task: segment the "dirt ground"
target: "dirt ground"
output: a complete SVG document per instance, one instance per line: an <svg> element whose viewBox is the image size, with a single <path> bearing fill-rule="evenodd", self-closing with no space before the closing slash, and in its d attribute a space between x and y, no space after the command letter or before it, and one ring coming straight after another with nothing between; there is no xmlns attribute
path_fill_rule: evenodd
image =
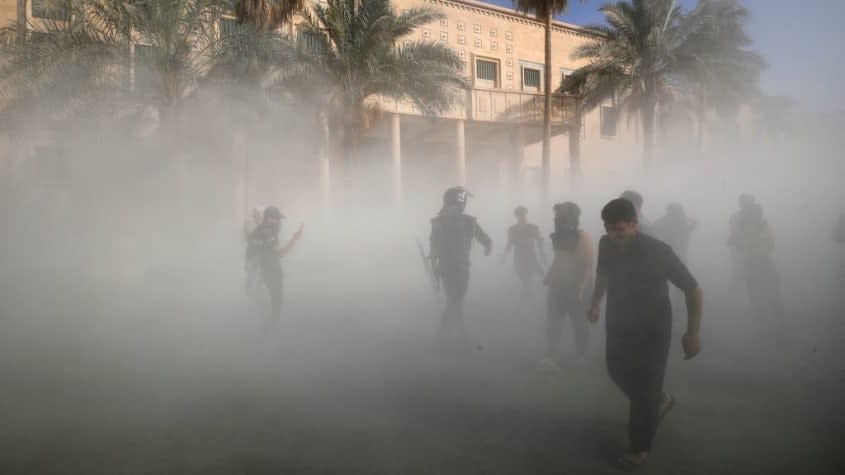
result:
<svg viewBox="0 0 845 475"><path fill-rule="evenodd" d="M137 302L100 302L95 313L77 297L48 292L34 296L16 295L18 314L4 314L0 324L0 474L617 474L611 461L625 449L626 400L605 375L601 327L594 329L590 357L585 365L564 362L562 372L553 375L535 370L542 347L542 302L524 310L514 310L511 295L469 299L467 314L473 345L457 349L435 343L436 308L430 295L396 295L302 301L293 297L278 333L265 333L246 307L218 298L195 299L182 293L178 299ZM748 350L746 343L757 336L752 327L739 322L720 331L705 331L705 350L696 360L684 362L675 340L666 383L679 402L661 425L650 461L641 474L836 474L845 472L841 399L844 377L840 334L820 333L784 348L763 345L767 350ZM730 318L727 304L711 298L704 322Z"/></svg>

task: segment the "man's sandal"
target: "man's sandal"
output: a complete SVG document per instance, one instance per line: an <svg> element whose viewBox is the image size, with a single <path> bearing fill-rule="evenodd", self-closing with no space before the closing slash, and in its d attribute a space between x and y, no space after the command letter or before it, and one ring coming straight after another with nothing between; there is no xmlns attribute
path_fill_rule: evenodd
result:
<svg viewBox="0 0 845 475"><path fill-rule="evenodd" d="M627 472L632 472L636 470L645 465L648 460L648 456L641 459L636 458L632 455L624 455L617 458L617 463L620 469Z"/></svg>

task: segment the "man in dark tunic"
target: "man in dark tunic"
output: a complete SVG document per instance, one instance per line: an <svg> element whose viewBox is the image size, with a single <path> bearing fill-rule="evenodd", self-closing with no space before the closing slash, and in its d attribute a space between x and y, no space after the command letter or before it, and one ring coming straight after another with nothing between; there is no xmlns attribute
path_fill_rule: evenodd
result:
<svg viewBox="0 0 845 475"><path fill-rule="evenodd" d="M688 318L687 329L682 339L682 346L687 359L693 358L700 350L699 330L701 317L702 295L697 283L682 262L667 244L638 231L636 209L628 199L614 199L605 206L601 214L607 234L600 239L595 288L588 317L593 325L598 321L601 302L607 293L606 328L607 332L606 355L608 374L630 400L629 433L631 452L618 460L624 469L634 469L647 460L660 417L672 406L673 399L663 391L663 382L670 344L672 320L667 281L681 289L685 295Z"/></svg>
<svg viewBox="0 0 845 475"><path fill-rule="evenodd" d="M546 262L542 239L538 225L528 222L527 215L527 209L523 206L518 206L513 212L518 221L508 229L508 236L503 258L506 258L508 253L513 249L514 267L521 284L520 302L525 303L532 295L532 288L543 273L543 267L540 261Z"/></svg>
<svg viewBox="0 0 845 475"><path fill-rule="evenodd" d="M436 217L431 220L432 228L430 239L431 263L436 276L440 279L446 300L440 331L440 339L445 339L454 333L465 342L468 338L463 316L463 301L468 288L470 272L470 251L473 240L478 241L484 248L485 255L490 256L492 243L488 235L482 230L475 217L464 214L466 203L469 197L469 192L460 186L445 191L443 199L443 207Z"/></svg>

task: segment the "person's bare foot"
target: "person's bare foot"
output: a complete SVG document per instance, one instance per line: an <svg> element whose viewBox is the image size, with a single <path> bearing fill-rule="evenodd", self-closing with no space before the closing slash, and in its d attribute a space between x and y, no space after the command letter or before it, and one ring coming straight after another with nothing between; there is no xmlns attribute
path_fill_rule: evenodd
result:
<svg viewBox="0 0 845 475"><path fill-rule="evenodd" d="M619 457L619 465L622 470L630 472L635 470L645 464L648 459L649 452L639 452L635 453L630 453Z"/></svg>
<svg viewBox="0 0 845 475"><path fill-rule="evenodd" d="M674 406L676 402L674 396L666 392L663 392L662 397L662 401L659 412L659 420L662 420L671 410Z"/></svg>

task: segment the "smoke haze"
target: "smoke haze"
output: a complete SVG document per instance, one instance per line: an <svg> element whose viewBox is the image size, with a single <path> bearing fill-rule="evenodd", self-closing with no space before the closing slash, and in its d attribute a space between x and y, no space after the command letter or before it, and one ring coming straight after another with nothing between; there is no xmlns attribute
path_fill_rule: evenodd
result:
<svg viewBox="0 0 845 475"><path fill-rule="evenodd" d="M492 257L475 248L466 314L472 345L461 350L443 349L435 340L442 304L433 294L415 245L418 238L427 249L430 220L440 207L443 190L454 185L449 143L438 148L403 134L403 190L401 206L393 202L389 142L364 141L343 176L336 172L328 205L319 191L317 112L307 104L255 110L223 94L211 92L173 117L159 117L154 109L108 121L90 118L58 123L37 115L18 118L18 124L46 124L43 135L15 128L4 148L2 287L0 291L0 447L0 473L187 473L614 473L606 459L625 446L626 402L605 375L603 321L591 330L588 362L551 376L534 371L544 345L545 291L538 281L532 302L519 306L519 285L511 262L500 261L513 208L522 203L547 238L552 229L552 203L573 200L582 207L582 227L596 240L603 234L600 207L626 189L636 189L646 198L642 215L656 221L670 202L679 202L697 223L687 263L704 291L703 352L693 361L683 361L679 344L687 312L677 307L667 383L681 402L660 428L649 473L842 473L842 456L843 324L840 294L845 280L845 247L830 238L837 219L844 212L842 136L814 113L792 117L786 134L756 137L750 144L714 138L702 152L690 146L670 150L644 170L637 145L612 156L585 158L583 177L572 187L556 140L556 174L549 199L542 198L529 170L518 188L499 172L510 156L468 143L467 185L474 195L467 208L494 240ZM762 204L776 240L775 256L786 309L785 341L780 345L754 327L744 284L734 276L726 240L740 193L751 193ZM284 260L284 304L282 323L275 333L264 328L259 307L244 296L244 220L250 207L276 205L284 211L283 242L304 222L304 237ZM562 342L573 353L572 332L566 323Z"/></svg>

